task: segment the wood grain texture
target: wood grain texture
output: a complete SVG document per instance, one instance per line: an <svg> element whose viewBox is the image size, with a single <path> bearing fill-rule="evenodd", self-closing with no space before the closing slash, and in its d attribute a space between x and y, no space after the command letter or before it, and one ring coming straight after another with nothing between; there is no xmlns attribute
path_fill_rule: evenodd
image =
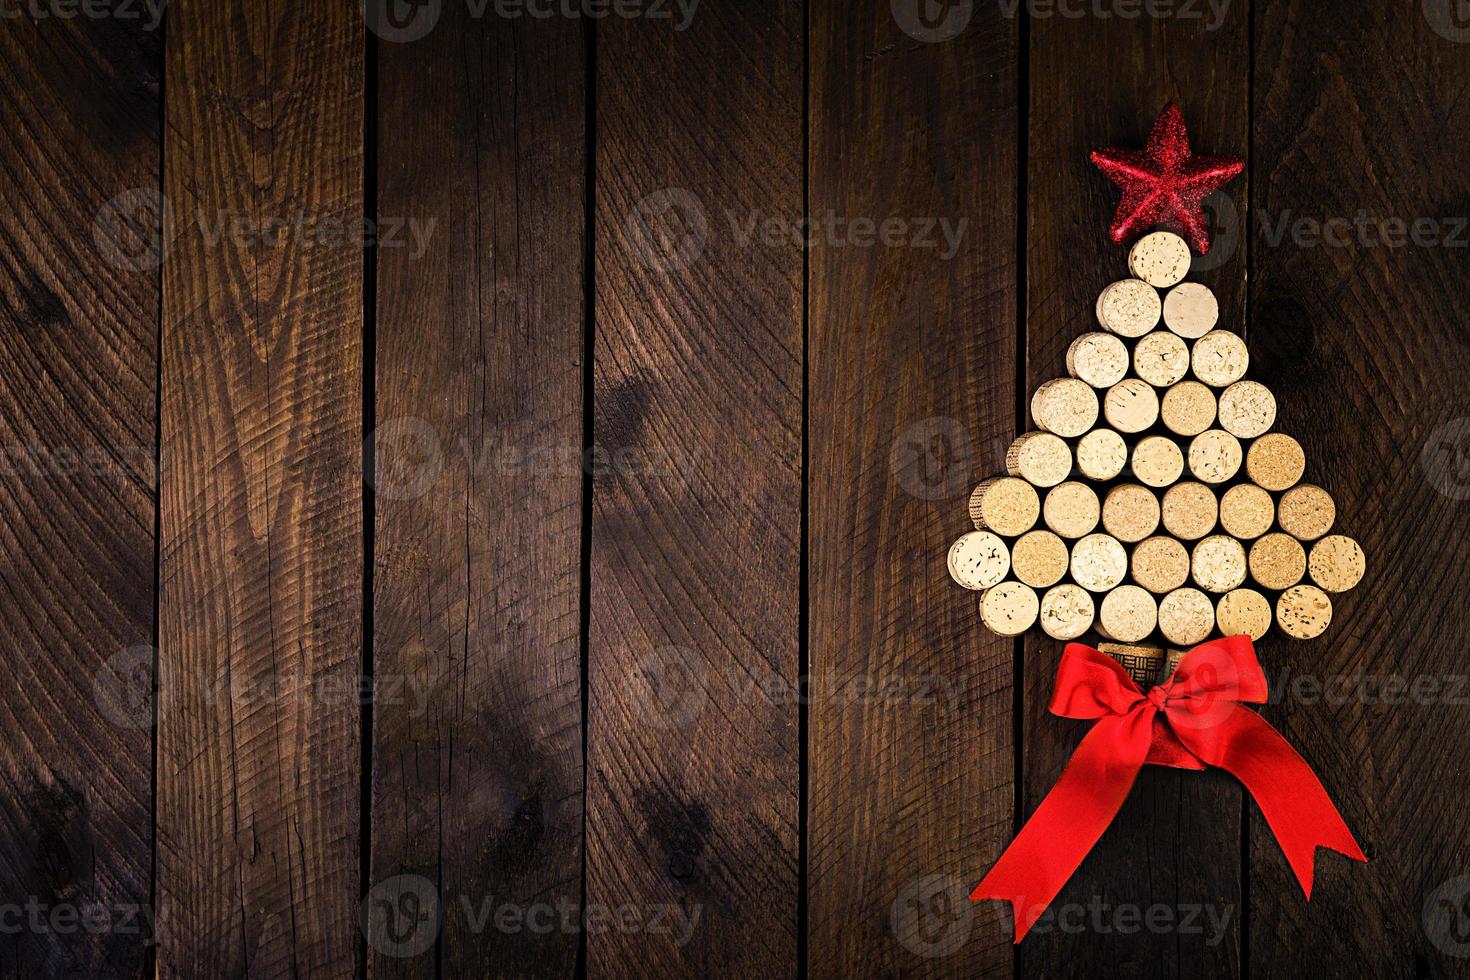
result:
<svg viewBox="0 0 1470 980"><path fill-rule="evenodd" d="M588 939L588 975L788 976L796 971L799 753L798 714L802 352L802 255L796 243L747 236L747 221L797 223L802 213L802 7L776 0L710 0L682 31L669 21L603 21L597 32L595 440L603 461L594 473L589 658L587 902L604 920L626 908L636 927L606 926ZM676 932L655 932L654 916L694 923Z"/></svg>
<svg viewBox="0 0 1470 980"><path fill-rule="evenodd" d="M1259 192L1250 226L1253 255L1250 339L1257 376L1277 392L1280 430L1296 434L1307 454L1307 479L1328 489L1338 503L1338 530L1360 540L1369 572L1357 590L1334 597L1334 622L1311 646L1280 644L1262 656L1273 687L1286 694L1263 712L1312 764L1371 860L1365 866L1319 850L1312 902L1306 904L1268 830L1252 807L1251 976L1324 975L1450 977L1465 974L1470 855L1465 826L1470 728L1463 638L1470 616L1459 597L1470 585L1463 547L1470 534L1466 376L1470 363L1464 319L1466 234L1470 189L1462 154L1470 131L1470 35L1454 4L1433 2L1393 11L1295 2L1256 5L1255 138ZM1419 220L1431 222L1416 242L1407 236Z"/></svg>
<svg viewBox="0 0 1470 980"><path fill-rule="evenodd" d="M1107 283L1127 276L1127 250L1106 237L1119 192L1088 161L1087 152L1102 145L1143 146L1156 116L1170 100L1181 104L1196 153L1247 156L1247 10L1230 6L1218 24L1202 4L1195 19L1035 18L1031 30L1028 211L1027 390L1063 373L1067 344L1093 326L1094 300ZM1221 772L1181 772L1151 767L1144 770L1123 810L1056 900L1048 930L1027 938L1020 960L1024 974L1041 976L1149 975L1238 975L1243 895L1240 877L1241 794L1237 784ZM1046 712L1062 645L1033 633L1025 644L1024 817L1029 817L1061 773L1087 726ZM1243 212L1248 183L1243 175L1224 189L1229 205L1210 209L1214 243L1191 277L1210 285L1220 300L1222 329L1242 330L1246 253L1228 220ZM1160 903L1180 922L1193 913L1197 933L1182 927L1125 932L1114 926L1116 909L1127 904L1142 912Z"/></svg>
<svg viewBox="0 0 1470 980"><path fill-rule="evenodd" d="M362 597L362 253L340 230L362 217L363 23L350 4L261 5L243 0L183 1L169 6L164 186L172 214L163 276L161 561L157 859L161 977L350 976L358 959L359 704Z"/></svg>
<svg viewBox="0 0 1470 980"><path fill-rule="evenodd" d="M582 749L580 581L585 125L585 50L582 26L574 19L470 18L466 5L450 3L426 38L380 45L378 221L418 223L425 245L378 249L374 621L374 671L379 693L373 715L372 884L407 874L423 876L441 895L440 949L403 956L413 945L368 944L371 976L571 976L576 966L582 863Z"/></svg>
<svg viewBox="0 0 1470 980"><path fill-rule="evenodd" d="M980 4L959 35L909 16L906 32L889 4L852 5L822 0L811 11L810 211L822 228L810 256L810 664L815 686L810 710L809 957L811 976L1006 976L1012 965L1008 912L998 905L971 906L967 894L1009 841L1013 828L1014 642L994 637L981 624L976 595L957 589L944 570L945 549L967 528L966 495L981 479L1003 470L1005 449L1015 432L1017 23ZM905 233L865 244L854 221L904 221Z"/></svg>
<svg viewBox="0 0 1470 980"><path fill-rule="evenodd" d="M141 22L15 19L0 27L0 314L0 636L6 664L0 680L0 893L6 909L0 976L135 977L146 972L151 854L151 762L156 353L159 273L145 246L147 218L129 205L156 202L159 178L161 36ZM102 909L107 930L33 928L27 904L39 907L43 924L53 911ZM134 190L119 209L108 200Z"/></svg>

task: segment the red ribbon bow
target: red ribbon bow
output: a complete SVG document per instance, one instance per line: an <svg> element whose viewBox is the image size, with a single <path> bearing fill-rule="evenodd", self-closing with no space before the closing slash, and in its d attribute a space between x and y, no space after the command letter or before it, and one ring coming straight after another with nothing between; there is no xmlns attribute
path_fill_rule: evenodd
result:
<svg viewBox="0 0 1470 980"><path fill-rule="evenodd" d="M1185 656L1169 680L1144 694L1115 660L1083 644L1069 643L1062 656L1050 710L1060 717L1098 720L1083 738L1060 778L1004 854L971 894L972 900L1001 899L1012 902L1017 943L1047 908L1117 814L1145 763L1198 770L1216 766L1236 776L1253 796L1308 898L1312 892L1315 848L1328 847L1358 861L1367 860L1311 768L1272 726L1241 703L1265 703L1268 687L1248 636L1235 636L1198 645Z"/></svg>

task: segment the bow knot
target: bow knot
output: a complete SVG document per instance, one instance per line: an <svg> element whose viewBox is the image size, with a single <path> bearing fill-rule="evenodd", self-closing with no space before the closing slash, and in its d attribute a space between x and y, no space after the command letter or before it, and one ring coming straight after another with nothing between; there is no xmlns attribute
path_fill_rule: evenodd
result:
<svg viewBox="0 0 1470 980"><path fill-rule="evenodd" d="M1061 717L1094 720L1059 780L1000 859L977 887L971 899L995 898L1013 902L1016 942L1020 941L1078 867L1120 809L1143 765L1151 764L1198 770L1216 766L1237 777L1256 801L1309 900L1311 895L1316 847L1327 847L1358 861L1367 860L1312 770L1276 730L1243 703L1265 703L1268 687L1248 636L1235 636L1199 645L1186 654L1170 679L1144 693L1115 660L1083 644L1069 643L1060 662L1050 710Z"/></svg>

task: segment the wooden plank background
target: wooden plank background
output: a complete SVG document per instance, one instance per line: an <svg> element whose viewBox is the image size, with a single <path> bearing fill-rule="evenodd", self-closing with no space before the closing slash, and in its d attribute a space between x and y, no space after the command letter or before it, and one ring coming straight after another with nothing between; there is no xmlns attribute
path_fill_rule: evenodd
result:
<svg viewBox="0 0 1470 980"><path fill-rule="evenodd" d="M577 8L342 0L283 5L180 0L167 8L117 1L66 10L48 1L0 24L0 627L9 668L0 684L0 975L129 977L1002 976L1465 976L1470 967L1466 544L1470 539L1470 336L1462 325L1470 247L1470 23L1454 0L1385 6L1283 2L1031 4L726 0ZM1323 852L1307 904L1251 801L1221 774L1151 770L1058 901L1087 914L1012 946L1008 909L966 895L1057 778L1083 729L1045 713L1058 644L993 639L942 567L974 483L1000 468L1005 448L1125 256L1105 235L1117 192L1085 162L1096 145L1139 145L1167 101L1181 102L1198 150L1246 157L1248 172L1209 203L1216 248L1197 264L1309 459L1371 565L1321 641L1260 645L1274 700L1263 709L1314 766L1372 859L1365 867ZM1111 912L1160 906L1202 928L1128 931Z"/></svg>

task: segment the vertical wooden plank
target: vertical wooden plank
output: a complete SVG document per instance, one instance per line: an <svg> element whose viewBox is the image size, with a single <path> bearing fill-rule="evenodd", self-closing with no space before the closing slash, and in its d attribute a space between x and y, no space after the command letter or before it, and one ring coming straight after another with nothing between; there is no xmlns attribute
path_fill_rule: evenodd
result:
<svg viewBox="0 0 1470 980"><path fill-rule="evenodd" d="M0 257L0 564L0 644L6 655L0 682L0 893L10 911L0 949L0 973L10 976L136 976L144 972L150 928L153 578L155 490L155 392L158 303L157 251L151 248L158 210L161 36L148 17L118 20L109 9L102 19L6 19L0 31ZM106 929L82 929L82 913L105 916Z"/></svg>
<svg viewBox="0 0 1470 980"><path fill-rule="evenodd" d="M790 229L801 219L802 5L776 0L708 0L665 20L605 20L597 28L595 443L589 657L588 906L602 924L589 938L589 974L780 976L795 972L797 935L799 606L802 390L802 255L790 234L761 238L767 223Z"/></svg>
<svg viewBox="0 0 1470 980"><path fill-rule="evenodd" d="M1284 649L1267 672L1284 697L1264 711L1316 770L1371 860L1363 866L1319 850L1312 902L1306 903L1266 825L1252 810L1251 975L1460 976L1466 971L1470 849L1464 829L1470 710L1466 705L1464 641L1470 614L1460 597L1470 585L1463 544L1470 536L1470 437L1465 269L1470 180L1463 163L1470 125L1470 32L1453 2L1428 2L1392 11L1292 2L1256 5L1255 136L1259 194L1249 227L1253 253L1251 354L1277 393L1280 427L1297 435L1307 452L1307 479L1328 489L1336 498L1339 530L1360 540L1367 557L1368 575L1356 590L1334 598L1334 622L1322 639Z"/></svg>
<svg viewBox="0 0 1470 980"><path fill-rule="evenodd" d="M944 570L944 551L967 523L965 497L976 482L1003 466L1004 448L1015 433L1018 23L990 5L954 5L942 20L924 16L940 8L922 3L852 5L823 0L813 5L811 22L810 213L816 229L810 267L810 652L813 687L810 712L809 965L812 976L1006 976L1013 963L1006 909L970 904L969 891L1011 838L1014 813L1014 643L984 631L973 598L957 590Z"/></svg>
<svg viewBox="0 0 1470 980"><path fill-rule="evenodd" d="M164 184L171 213L163 277L161 566L158 821L159 975L167 976L352 975L358 946L359 704L362 599L361 248L348 232L362 216L363 22L348 3L265 5L239 0L184 0L169 9Z"/></svg>
<svg viewBox="0 0 1470 980"><path fill-rule="evenodd" d="M580 574L585 142L583 25L573 18L471 17L468 5L451 3L423 38L380 41L378 223L404 222L404 247L378 246L375 469L374 671L379 696L373 710L372 903L388 902L392 929L368 932L372 976L570 976L576 966L582 865ZM415 921L417 890L439 898L440 916Z"/></svg>
<svg viewBox="0 0 1470 980"><path fill-rule="evenodd" d="M1118 200L1117 189L1091 166L1086 154L1100 145L1143 146L1156 116L1170 100L1180 103L1198 154L1247 155L1248 58L1247 11L1236 4L1219 8L1202 5L1161 7L1177 17L1033 17L1031 24L1026 395L1050 378L1065 375L1064 354L1072 339L1093 327L1096 296L1108 283L1127 276L1126 249L1108 240L1107 229ZM1121 813L1053 905L1053 917L1029 936L1020 953L1024 972L1037 975L1230 976L1240 971L1241 879L1241 795L1237 783L1221 772L1196 773L1146 767ZM1024 817L1028 817L1055 782L1088 726L1049 715L1047 709L1062 645L1034 630L1025 643ZM1220 299L1222 328L1243 331L1246 254L1231 229L1247 198L1244 176L1223 189L1230 200L1211 209L1214 244L1191 277L1210 285ZM1168 909L1150 927L1144 916L1156 904Z"/></svg>

